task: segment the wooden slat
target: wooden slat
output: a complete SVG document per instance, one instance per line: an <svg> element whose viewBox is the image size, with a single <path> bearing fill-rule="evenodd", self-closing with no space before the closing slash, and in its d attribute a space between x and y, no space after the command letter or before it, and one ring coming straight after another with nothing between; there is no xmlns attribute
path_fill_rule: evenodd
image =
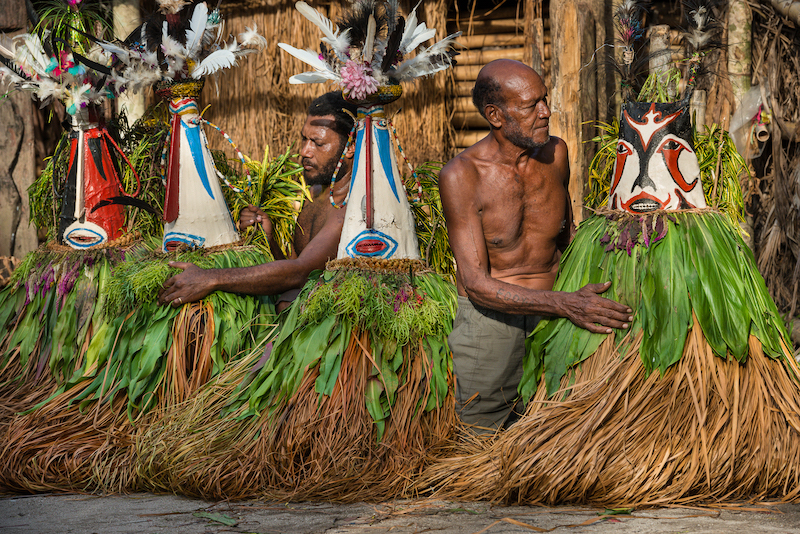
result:
<svg viewBox="0 0 800 534"><path fill-rule="evenodd" d="M520 61L524 59L525 48L506 48L508 49L488 50L466 50L461 52L456 58L459 65L484 65L494 60L501 59L510 59Z"/></svg>
<svg viewBox="0 0 800 534"><path fill-rule="evenodd" d="M454 79L458 82L469 81L474 82L479 72L483 65L456 65L453 70ZM543 70L545 73L549 72L551 62L548 56L543 65ZM460 56L457 56L457 61L458 59Z"/></svg>
<svg viewBox="0 0 800 534"><path fill-rule="evenodd" d="M485 118L483 118L473 106L473 111L460 111L453 114L452 122L453 127L457 129L468 129L473 128L486 129L489 125Z"/></svg>
<svg viewBox="0 0 800 534"><path fill-rule="evenodd" d="M516 6L507 8L500 8L488 13L484 10L476 10L472 17L473 22L481 20L512 19L519 17L520 20L524 19L522 10L517 11ZM462 11L458 17L448 17L447 21L448 25L458 23L464 25L468 24L470 17L470 11ZM544 18L544 27L550 29L550 22L549 18Z"/></svg>
<svg viewBox="0 0 800 534"><path fill-rule="evenodd" d="M467 96L463 97L458 97L453 100L454 104L454 110L456 113L463 112L470 112L475 111L471 96Z"/></svg>
<svg viewBox="0 0 800 534"><path fill-rule="evenodd" d="M474 85L474 81L462 81L460 82L456 82L454 87L455 95L460 97L467 96L471 96L473 87Z"/></svg>
<svg viewBox="0 0 800 534"><path fill-rule="evenodd" d="M456 132L454 138L455 145L461 147L465 147L473 145L488 135L490 134L490 130L468 130Z"/></svg>
<svg viewBox="0 0 800 534"><path fill-rule="evenodd" d="M474 20L471 28L467 23L463 23L456 28L460 30L466 35L486 34L495 33L513 33L518 32L522 34L524 26L523 20L507 19L500 19L496 20Z"/></svg>
<svg viewBox="0 0 800 534"><path fill-rule="evenodd" d="M472 49L481 48L487 46L523 46L525 43L525 36L521 33L505 33L501 34L489 34L465 36L459 37L457 41L461 45L467 48Z"/></svg>

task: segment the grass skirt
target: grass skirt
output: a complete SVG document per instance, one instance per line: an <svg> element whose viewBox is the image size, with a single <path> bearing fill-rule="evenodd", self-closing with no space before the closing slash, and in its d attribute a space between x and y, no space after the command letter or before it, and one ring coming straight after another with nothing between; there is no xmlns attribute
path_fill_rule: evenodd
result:
<svg viewBox="0 0 800 534"><path fill-rule="evenodd" d="M530 338L521 393L530 399L526 415L508 430L491 437L454 444L449 457L432 465L418 483L420 488L435 487L439 497L535 504L587 503L607 507L620 507L698 503L754 498L798 499L800 476L800 371L790 352L786 333L749 251L725 217L712 212L659 214L640 218L627 215L597 216L583 223L564 259L555 289L573 291L585 284L613 280L607 296L631 306L636 316L629 331L607 335L589 334L563 319L544 320Z"/></svg>
<svg viewBox="0 0 800 534"><path fill-rule="evenodd" d="M445 338L452 327L455 305L455 288L416 262L401 260L342 260L330 263L326 271L312 278L287 312L276 340L204 388L194 401L170 409L157 425L150 425L137 436L137 446L145 472L141 474L151 489L177 491L212 499L265 497L296 500L319 499L334 501L384 500L404 493L439 446L452 438L455 422L451 364Z"/></svg>
<svg viewBox="0 0 800 534"><path fill-rule="evenodd" d="M254 298L215 293L204 300L175 309L156 304L156 291L173 270L166 265L170 259L193 261L208 267L246 266L264 262L261 253L249 247L185 253L169 256L157 252L159 241L137 242L129 247L81 251L47 248L32 252L19 269L16 281L0 292L0 381L0 442L3 448L0 463L0 488L18 491L130 491L138 488L131 436L138 425L151 424L164 407L187 399L230 361L249 352L255 342L275 327L269 324L271 307Z"/></svg>

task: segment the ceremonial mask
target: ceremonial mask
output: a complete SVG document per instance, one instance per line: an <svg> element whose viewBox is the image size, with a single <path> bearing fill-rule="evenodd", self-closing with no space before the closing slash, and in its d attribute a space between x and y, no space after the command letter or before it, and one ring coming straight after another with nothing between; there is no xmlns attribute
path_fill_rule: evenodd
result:
<svg viewBox="0 0 800 534"><path fill-rule="evenodd" d="M672 103L630 102L623 104L615 165L611 183L608 208L640 213L658 210L674 210L706 207L700 177L700 170L692 139L691 121L689 116L688 97L681 101Z"/></svg>

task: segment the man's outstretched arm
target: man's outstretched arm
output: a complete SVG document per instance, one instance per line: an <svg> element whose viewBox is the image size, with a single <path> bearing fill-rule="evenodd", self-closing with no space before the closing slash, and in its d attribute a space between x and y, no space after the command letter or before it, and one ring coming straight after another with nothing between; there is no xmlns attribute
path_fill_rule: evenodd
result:
<svg viewBox="0 0 800 534"><path fill-rule="evenodd" d="M328 217L324 226L306 246L297 258L279 260L250 267L223 269L203 269L191 263L171 262L171 266L184 270L166 281L159 295L159 303L177 306L202 299L214 291L218 291L254 295L274 295L303 286L313 270L324 268L327 261L336 257L339 239L341 235L344 213L338 213Z"/></svg>
<svg viewBox="0 0 800 534"><path fill-rule="evenodd" d="M588 285L575 292L559 292L531 289L495 279L490 274L489 256L480 219L480 208L474 195L475 172L469 165L454 161L442 170L439 186L450 242L457 264L457 275L460 283L470 300L481 306L503 312L515 314L558 316L567 318L576 325L596 333L610 333L612 328L627 328L631 320L631 309L621 304L598 296L610 287L610 283Z"/></svg>

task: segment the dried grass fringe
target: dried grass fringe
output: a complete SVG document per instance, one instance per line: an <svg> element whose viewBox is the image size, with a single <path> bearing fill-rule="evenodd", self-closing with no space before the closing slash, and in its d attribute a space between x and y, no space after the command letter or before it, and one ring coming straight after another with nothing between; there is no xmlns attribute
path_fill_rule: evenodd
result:
<svg viewBox="0 0 800 534"><path fill-rule="evenodd" d="M220 414L234 388L246 374L249 366L243 364L226 371L213 386L204 390L195 401L171 409L160 416L158 424L148 426L137 437L136 448L143 468L140 474L150 489L175 491L208 499L239 499L260 497L279 500L380 501L408 493L415 479L441 446L452 439L456 421L454 399L450 394L442 408L420 414L416 406L424 407L430 392L427 388L430 365L420 339L406 347L404 369L406 385L400 388L382 440L378 443L375 425L365 406L365 389L372 370L368 332L355 329L343 357L339 378L330 396L321 396L314 391L318 368L307 371L295 395L277 407L272 418L266 412L259 418L220 418Z"/></svg>
<svg viewBox="0 0 800 534"><path fill-rule="evenodd" d="M784 345L785 360L779 362L764 355L759 340L750 336L748 361L744 364L714 356L695 318L680 361L662 376L656 372L646 376L639 354L641 333L624 356L616 353L612 336L570 377L565 377L561 391L551 399L544 398L544 384L529 405L526 416L509 429L490 438L474 438L451 448L451 457L432 465L416 485L421 489L434 487L436 497L471 500L488 500L510 504L545 504L583 503L608 507L633 507L704 503L745 499L780 499L796 502L800 496L800 391L797 380L800 370Z"/></svg>
<svg viewBox="0 0 800 534"><path fill-rule="evenodd" d="M112 403L106 398L82 410L71 402L92 380L82 383L52 399L38 410L25 414L19 414L45 400L56 391L55 383L33 384L15 392L9 385L0 391L0 490L22 492L80 491L121 493L141 489L139 454L134 448L135 434L157 423L161 415L171 407L193 398L210 377L212 366L210 351L214 338L214 320L210 304L197 303L183 307L173 325L172 342L167 355L166 373L156 389L157 401L155 409L131 422L127 413L127 396L125 392L117 393ZM6 375L16 371L10 367L4 371Z"/></svg>

